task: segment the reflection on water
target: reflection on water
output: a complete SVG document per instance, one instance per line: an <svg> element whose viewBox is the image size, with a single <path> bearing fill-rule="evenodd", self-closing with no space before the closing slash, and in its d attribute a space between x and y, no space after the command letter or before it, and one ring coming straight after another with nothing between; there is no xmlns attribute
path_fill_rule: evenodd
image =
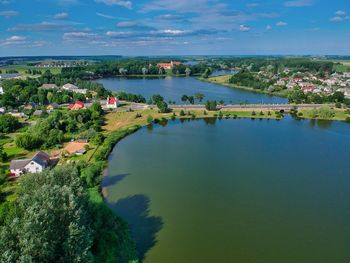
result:
<svg viewBox="0 0 350 263"><path fill-rule="evenodd" d="M140 257L145 262L193 262L286 263L305 262L309 263L350 262L349 238L350 234L350 212L349 207L350 193L349 160L350 148L349 125L341 122L321 122L313 120L297 120L287 117L281 121L238 119L219 120L215 118L206 118L202 120L183 119L164 123L162 128L160 123L145 128L121 141L114 150L109 162L108 173L112 178L103 183L108 187L108 204L130 224Z"/></svg>

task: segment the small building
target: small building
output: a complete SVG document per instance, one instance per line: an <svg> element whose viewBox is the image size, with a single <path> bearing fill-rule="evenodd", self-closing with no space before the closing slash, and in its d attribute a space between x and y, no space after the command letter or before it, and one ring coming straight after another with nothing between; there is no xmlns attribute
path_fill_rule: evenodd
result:
<svg viewBox="0 0 350 263"><path fill-rule="evenodd" d="M3 95L4 94L4 90L2 86L2 84L0 81L0 95Z"/></svg>
<svg viewBox="0 0 350 263"><path fill-rule="evenodd" d="M53 111L51 110L58 109L59 108L59 104L56 103L52 103L48 105L47 108L48 111Z"/></svg>
<svg viewBox="0 0 350 263"><path fill-rule="evenodd" d="M68 143L66 147L64 149L64 153L69 156L76 155L82 155L86 153L86 146L89 144L85 141L75 141Z"/></svg>
<svg viewBox="0 0 350 263"><path fill-rule="evenodd" d="M79 110L85 108L85 104L83 102L79 101L75 102L74 104L70 104L69 107L70 110Z"/></svg>
<svg viewBox="0 0 350 263"><path fill-rule="evenodd" d="M44 152L40 151L39 151L30 159L16 160L12 160L10 166L10 175L13 177L18 177L26 173L34 173L41 172L46 168L47 168L51 167L54 163L55 162L50 159L49 155Z"/></svg>
<svg viewBox="0 0 350 263"><path fill-rule="evenodd" d="M117 98L112 96L113 97L108 96L106 103L106 108L112 109L116 109L118 106L118 100Z"/></svg>
<svg viewBox="0 0 350 263"><path fill-rule="evenodd" d="M0 107L0 114L5 114L6 110L4 107Z"/></svg>
<svg viewBox="0 0 350 263"><path fill-rule="evenodd" d="M42 110L35 110L33 113L34 116L40 116L38 117L42 116L43 112Z"/></svg>
<svg viewBox="0 0 350 263"><path fill-rule="evenodd" d="M58 86L55 84L44 84L40 87L43 89L49 90L52 89L58 89Z"/></svg>
<svg viewBox="0 0 350 263"><path fill-rule="evenodd" d="M157 67L167 69L165 70L170 70L175 66L181 65L183 63L175 61L171 61L170 63L159 63L158 62Z"/></svg>
<svg viewBox="0 0 350 263"><path fill-rule="evenodd" d="M61 87L65 90L74 91L72 90L78 89L80 88L72 84L68 83L64 85Z"/></svg>

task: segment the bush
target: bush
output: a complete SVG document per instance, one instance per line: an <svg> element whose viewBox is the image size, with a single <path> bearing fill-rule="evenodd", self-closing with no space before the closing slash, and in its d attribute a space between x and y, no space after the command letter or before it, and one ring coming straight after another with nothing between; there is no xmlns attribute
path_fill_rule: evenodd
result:
<svg viewBox="0 0 350 263"><path fill-rule="evenodd" d="M181 110L180 112L180 116L185 116L185 114L184 110Z"/></svg>
<svg viewBox="0 0 350 263"><path fill-rule="evenodd" d="M350 123L350 117L346 117L345 121L348 123Z"/></svg>
<svg viewBox="0 0 350 263"><path fill-rule="evenodd" d="M150 114L149 116L148 114L147 121L148 124L153 122L153 118Z"/></svg>

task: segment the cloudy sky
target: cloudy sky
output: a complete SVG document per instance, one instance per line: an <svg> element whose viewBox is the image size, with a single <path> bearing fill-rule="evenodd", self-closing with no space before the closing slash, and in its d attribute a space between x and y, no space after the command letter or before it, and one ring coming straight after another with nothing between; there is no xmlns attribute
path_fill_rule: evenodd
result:
<svg viewBox="0 0 350 263"><path fill-rule="evenodd" d="M118 0L0 0L0 56L27 55L100 55L104 54L125 55L179 55L186 54L231 55L264 54L339 54L350 55L350 9L349 0L251 0Z"/></svg>

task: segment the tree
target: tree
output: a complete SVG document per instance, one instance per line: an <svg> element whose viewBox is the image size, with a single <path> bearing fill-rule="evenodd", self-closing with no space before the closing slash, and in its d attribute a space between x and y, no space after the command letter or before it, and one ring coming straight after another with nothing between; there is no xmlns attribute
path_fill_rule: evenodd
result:
<svg viewBox="0 0 350 263"><path fill-rule="evenodd" d="M300 89L298 88L294 88L293 90L289 92L288 97L289 104L290 103L295 103L299 104L301 103L305 103L307 99L307 97L304 92Z"/></svg>
<svg viewBox="0 0 350 263"><path fill-rule="evenodd" d="M208 111L216 111L217 109L217 102L214 100L209 100L207 101L205 106Z"/></svg>
<svg viewBox="0 0 350 263"><path fill-rule="evenodd" d="M185 70L186 75L189 76L190 76L192 72L190 68L188 66Z"/></svg>
<svg viewBox="0 0 350 263"><path fill-rule="evenodd" d="M204 98L205 97L204 94L200 93L196 93L195 96L195 97L199 102L203 102L202 101Z"/></svg>
<svg viewBox="0 0 350 263"><path fill-rule="evenodd" d="M0 238L1 262L92 262L93 258L90 251L93 241L88 200L81 182L79 176L77 169L69 166L37 174L28 174L21 181L18 200L18 210L12 222L2 228Z"/></svg>
<svg viewBox="0 0 350 263"><path fill-rule="evenodd" d="M159 109L160 113L165 113L169 112L168 106L166 102L162 101L160 101L156 104Z"/></svg>
<svg viewBox="0 0 350 263"><path fill-rule="evenodd" d="M10 115L6 114L4 115L0 115L0 133L8 133L16 131L21 126L17 118L14 117Z"/></svg>
<svg viewBox="0 0 350 263"><path fill-rule="evenodd" d="M194 96L188 96L188 100L190 104L194 104Z"/></svg>
<svg viewBox="0 0 350 263"><path fill-rule="evenodd" d="M152 99L155 104L159 104L157 103L162 102L164 101L164 99L160 94L156 94L152 96Z"/></svg>
<svg viewBox="0 0 350 263"><path fill-rule="evenodd" d="M320 107L318 111L319 115L322 119L332 119L335 115L335 111L328 106L324 105Z"/></svg>
<svg viewBox="0 0 350 263"><path fill-rule="evenodd" d="M186 95L182 95L181 100L181 101L185 103L188 99L188 96Z"/></svg>

